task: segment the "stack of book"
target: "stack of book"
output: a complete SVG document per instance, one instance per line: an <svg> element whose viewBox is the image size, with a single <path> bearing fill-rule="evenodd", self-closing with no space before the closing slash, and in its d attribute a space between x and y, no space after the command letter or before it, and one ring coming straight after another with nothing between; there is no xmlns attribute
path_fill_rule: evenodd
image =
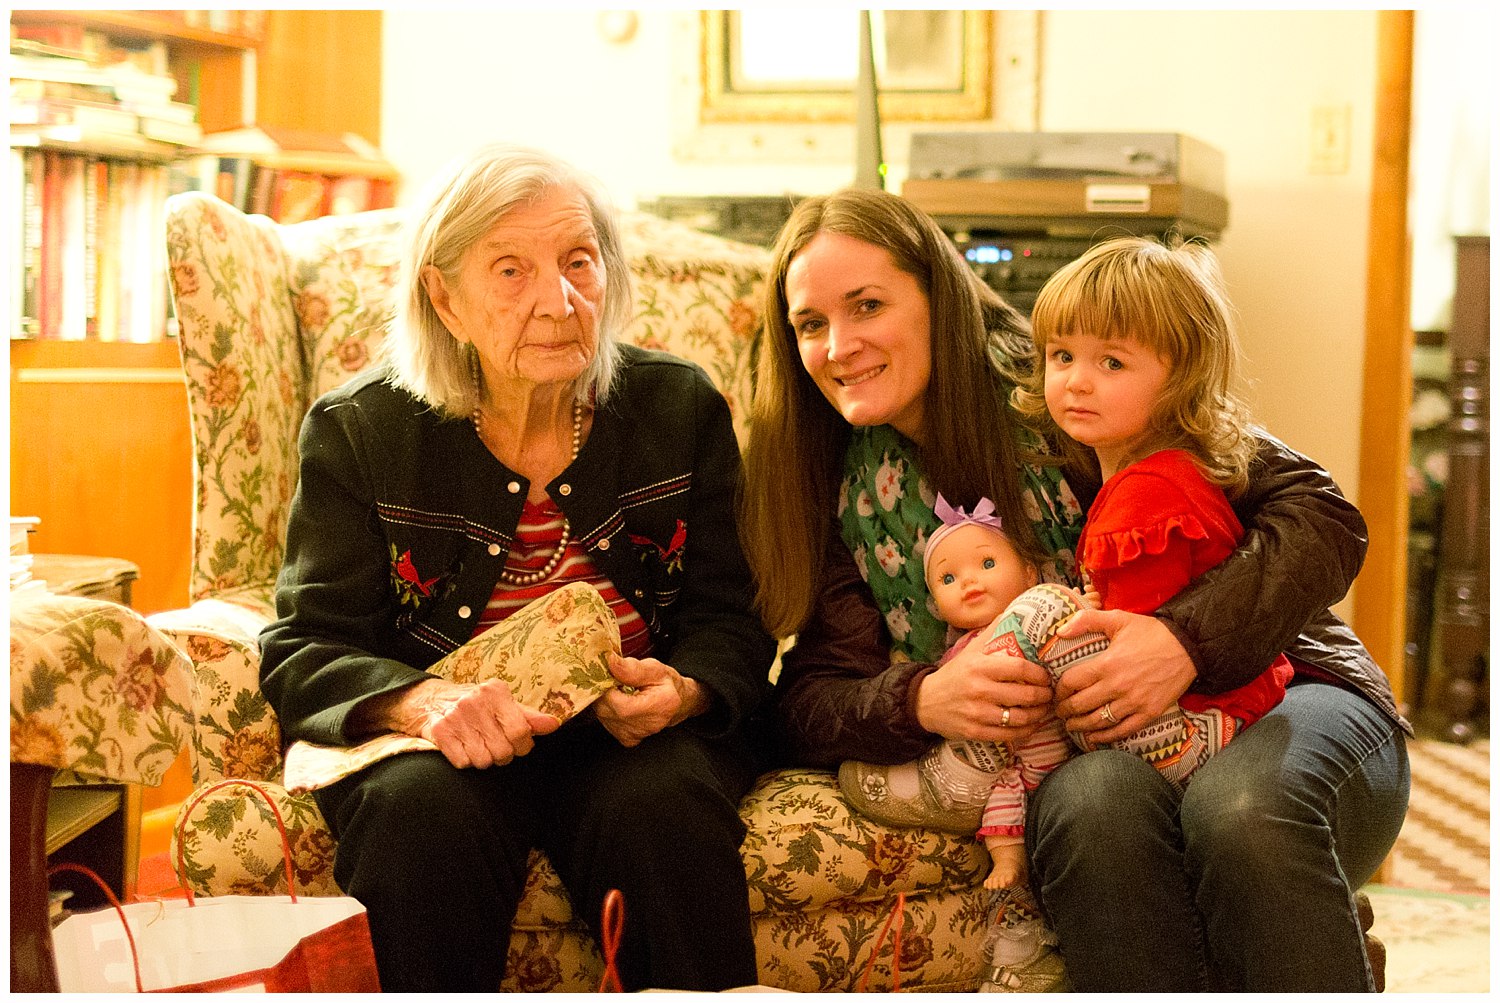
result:
<svg viewBox="0 0 1500 1003"><path fill-rule="evenodd" d="M11 146L76 145L95 153L115 153L122 156L170 158L203 138L194 104L174 101L178 82L170 72L165 44L159 41L129 45L75 24L11 24L10 110Z"/></svg>
<svg viewBox="0 0 1500 1003"><path fill-rule="evenodd" d="M33 577L32 572L33 559L29 547L29 536L39 522L37 517L18 517L12 516L10 520L11 531L10 546L10 600L12 604L26 597L47 592L46 583Z"/></svg>

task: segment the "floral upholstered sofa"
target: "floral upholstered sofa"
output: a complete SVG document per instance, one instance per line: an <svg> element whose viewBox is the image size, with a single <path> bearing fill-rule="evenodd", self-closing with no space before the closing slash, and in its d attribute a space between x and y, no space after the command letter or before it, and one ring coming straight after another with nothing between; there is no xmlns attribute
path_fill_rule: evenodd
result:
<svg viewBox="0 0 1500 1003"><path fill-rule="evenodd" d="M288 823L300 893L337 894L331 874L336 845L310 796L290 796L281 786L281 739L274 715L259 691L257 633L272 618L272 588L282 557L284 527L297 476L296 437L300 420L314 398L367 366L377 345L399 256L399 209L279 226L194 192L169 201L167 240L194 431L197 492L190 608L155 615L150 622L186 651L194 667L192 767L197 786L230 776L264 781ZM852 814L829 771L779 770L762 777L741 806L750 831L743 847L762 984L799 991L856 989L899 892L906 896L898 975L902 989L971 990L979 981L987 895L980 885L989 860L976 840L919 829L890 829ZM769 254L642 214L626 213L622 222L636 301L629 339L700 363L728 398L743 443L760 296ZM187 879L201 894L285 893L280 844L265 806L230 789L201 801L184 828ZM548 862L537 854L512 932L504 991L585 990L598 986L602 957ZM892 988L890 942L877 950L868 989Z"/></svg>

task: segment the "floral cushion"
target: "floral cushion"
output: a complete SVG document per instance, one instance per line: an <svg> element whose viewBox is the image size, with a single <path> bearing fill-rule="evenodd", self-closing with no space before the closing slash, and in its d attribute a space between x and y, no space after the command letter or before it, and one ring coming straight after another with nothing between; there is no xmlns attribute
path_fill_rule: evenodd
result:
<svg viewBox="0 0 1500 1003"><path fill-rule="evenodd" d="M269 587L224 594L226 598L202 599L188 609L153 614L148 621L187 653L192 662L192 703L196 718L190 749L192 776L196 785L232 777L261 781L280 781L282 768L280 731L275 716L259 687L259 631L275 617Z"/></svg>
<svg viewBox="0 0 1500 1003"><path fill-rule="evenodd" d="M428 672L456 683L475 684L497 679L505 682L518 703L566 722L618 684L609 671L609 655L620 655L621 645L618 623L603 595L588 582L572 582L533 601L433 664ZM283 782L293 794L322 788L394 754L437 749L430 739L388 732L351 746L320 745L304 741L293 742L286 752Z"/></svg>
<svg viewBox="0 0 1500 1003"><path fill-rule="evenodd" d="M186 742L191 723L190 666L181 651L128 607L100 600L47 594L13 602L10 613L10 728L12 761L53 767L78 779L158 785Z"/></svg>

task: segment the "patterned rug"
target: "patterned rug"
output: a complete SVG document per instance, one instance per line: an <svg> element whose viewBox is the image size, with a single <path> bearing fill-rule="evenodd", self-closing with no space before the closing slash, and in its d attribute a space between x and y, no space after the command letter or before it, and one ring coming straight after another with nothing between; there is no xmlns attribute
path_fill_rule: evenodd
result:
<svg viewBox="0 0 1500 1003"><path fill-rule="evenodd" d="M1490 988L1490 900L1488 896L1469 896L1372 885L1366 887L1376 919L1371 931L1387 948L1386 991L1422 993L1487 993Z"/></svg>
<svg viewBox="0 0 1500 1003"><path fill-rule="evenodd" d="M1413 783L1408 815L1381 883L1367 886L1376 918L1371 931L1387 946L1387 992L1488 992L1490 988L1490 912L1489 793L1490 753L1488 740L1464 746L1422 739L1409 744Z"/></svg>
<svg viewBox="0 0 1500 1003"><path fill-rule="evenodd" d="M1429 740L1419 740L1408 744L1412 775L1412 788L1407 817L1381 882L1392 886L1466 894L1488 894L1490 890L1490 751L1488 739L1465 746Z"/></svg>

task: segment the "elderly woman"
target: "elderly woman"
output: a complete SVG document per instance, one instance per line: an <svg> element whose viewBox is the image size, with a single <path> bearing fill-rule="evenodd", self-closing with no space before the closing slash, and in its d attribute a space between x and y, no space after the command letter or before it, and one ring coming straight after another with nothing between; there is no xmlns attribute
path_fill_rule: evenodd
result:
<svg viewBox="0 0 1500 1003"><path fill-rule="evenodd" d="M1297 673L1283 702L1203 767L1184 795L1139 757L1112 749L1080 754L1049 775L1030 800L1025 834L1035 891L1054 926L1070 980L1077 991L1368 990L1372 983L1353 896L1390 850L1404 815L1409 779L1403 730L1388 681L1353 634L1327 608L1347 591L1364 555L1364 522L1323 470L1272 439L1262 437L1248 488L1234 506L1247 532L1236 553L1149 616L1118 611L1086 611L1065 632L1104 631L1109 649L1073 669L1054 706L1045 669L974 645L939 667L946 639L922 583L922 548L937 525L935 496L968 507L989 496L1007 526L1033 526L1029 550L1048 578L1076 584L1073 550L1098 476L1028 461L1035 447L1007 406L1029 348L1024 319L979 282L932 219L893 194L854 190L800 202L778 238L765 309L766 334L746 458L745 528L761 609L774 634L798 636L777 680L776 709L791 758L813 765L920 762L928 797L981 799L989 786L967 763L925 757L940 739L1014 742L1053 714L1101 743L1117 740L1173 705L1185 692L1218 693L1245 684L1284 650ZM1027 984L1029 970L991 972L997 985Z"/></svg>
<svg viewBox="0 0 1500 1003"><path fill-rule="evenodd" d="M315 793L338 842L336 881L367 907L382 984L386 990L497 990L532 847L547 853L580 915L597 922L606 892L621 889L629 912L619 963L625 988L719 989L756 982L737 804L755 774L743 728L762 695L774 646L750 608L751 588L733 517L741 463L726 403L700 368L618 342L633 302L616 221L597 187L574 169L540 152L492 145L449 170L414 213L389 338L389 362L317 400L305 420L300 442L301 470L276 597L279 619L263 633L262 683L287 739L339 745L391 730L430 739L439 751L396 755ZM424 670L532 599L579 580L598 587L618 618L623 652L610 667L620 685L566 725L518 703L502 681L461 686Z"/></svg>

